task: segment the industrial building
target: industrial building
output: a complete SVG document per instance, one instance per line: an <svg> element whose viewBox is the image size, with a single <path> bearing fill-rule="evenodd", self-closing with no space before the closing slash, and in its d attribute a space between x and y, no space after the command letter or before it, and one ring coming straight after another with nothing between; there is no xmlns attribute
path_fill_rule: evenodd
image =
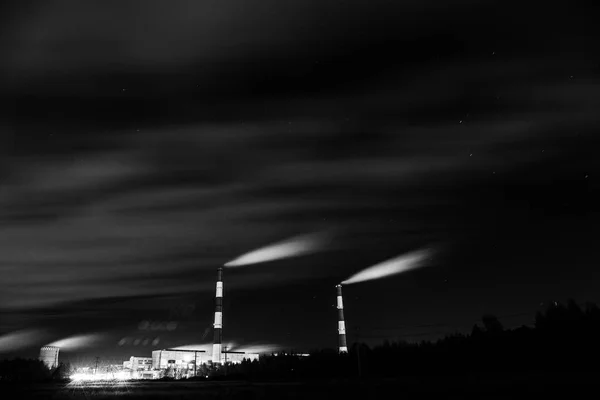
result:
<svg viewBox="0 0 600 400"><path fill-rule="evenodd" d="M153 365L153 359L150 357L138 357L132 356L129 361L123 361L123 368L134 371L147 371L152 369Z"/></svg>
<svg viewBox="0 0 600 400"><path fill-rule="evenodd" d="M204 350L189 350L168 349L156 350L152 352L152 369L157 370L163 370L170 368L192 370L196 367L211 361L210 355L209 357Z"/></svg>
<svg viewBox="0 0 600 400"><path fill-rule="evenodd" d="M213 355L209 355L203 350L161 349L163 350L156 350L152 352L152 369L157 370L164 370L169 368L173 368L179 370L187 370L192 371L205 364L211 364L214 362ZM224 364L231 363L235 364L240 363L245 359L251 361L258 360L260 354L252 353L225 351L220 351L220 364Z"/></svg>
<svg viewBox="0 0 600 400"><path fill-rule="evenodd" d="M250 353L230 351L223 351L221 354L221 363L224 364L233 363L231 364L236 364L240 363L245 360L252 361L259 359L259 354L255 353Z"/></svg>
<svg viewBox="0 0 600 400"><path fill-rule="evenodd" d="M214 339L212 349L212 354L208 354L206 350L196 349L170 348L152 351L152 357L131 356L128 361L124 361L122 366L113 366L110 371L125 379L157 379L166 375L176 378L187 378L207 373L207 368L230 364L238 364L245 360L252 361L259 359L259 353L247 353L239 351L228 351L222 348L223 304L223 268L219 267L217 273L214 324ZM46 346L41 349L40 357L47 365L58 366L58 347ZM88 373L85 375L93 375Z"/></svg>
<svg viewBox="0 0 600 400"><path fill-rule="evenodd" d="M56 368L58 365L58 361L59 347L53 346L43 346L40 350L39 360L43 362L49 368Z"/></svg>

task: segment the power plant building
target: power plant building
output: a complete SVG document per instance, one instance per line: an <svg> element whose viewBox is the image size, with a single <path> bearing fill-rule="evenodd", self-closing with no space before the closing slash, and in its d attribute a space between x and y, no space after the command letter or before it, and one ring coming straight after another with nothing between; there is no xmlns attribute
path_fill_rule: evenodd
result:
<svg viewBox="0 0 600 400"><path fill-rule="evenodd" d="M157 350L152 352L152 368L156 370L162 370L170 368L189 370L193 370L194 366L198 367L204 364L209 364L214 362L214 358L203 350L189 350L167 349ZM220 364L232 363L235 364L241 363L244 359L252 361L259 359L259 354L255 353L236 352L220 351Z"/></svg>
<svg viewBox="0 0 600 400"><path fill-rule="evenodd" d="M245 360L253 361L259 359L259 354L255 353L236 352L232 351L225 351L221 353L221 363L224 364L233 363L231 364L236 364L240 363Z"/></svg>
<svg viewBox="0 0 600 400"><path fill-rule="evenodd" d="M49 368L56 368L58 365L58 361L59 347L53 346L43 346L40 350L39 360L43 362Z"/></svg>
<svg viewBox="0 0 600 400"><path fill-rule="evenodd" d="M194 349L171 349L153 350L151 358L139 357L133 357L123 363L124 368L131 371L131 376L143 379L156 379L167 373L177 379L185 377L191 377L203 372L201 368L208 365L215 366L229 364L239 364L245 360L252 361L259 359L259 353L248 353L236 351L223 351L222 344L223 310L223 268L219 267L217 271L217 277L215 299L215 308L213 328L214 338L212 348L212 354L208 354L206 350Z"/></svg>
<svg viewBox="0 0 600 400"><path fill-rule="evenodd" d="M138 357L132 356L129 361L123 361L123 368L128 369L134 371L145 371L153 369L153 359L149 357Z"/></svg>
<svg viewBox="0 0 600 400"><path fill-rule="evenodd" d="M156 370L163 370L171 367L178 369L194 369L194 366L199 366L210 361L211 357L207 355L204 350L188 350L166 349L161 350L156 350L152 352L152 368Z"/></svg>

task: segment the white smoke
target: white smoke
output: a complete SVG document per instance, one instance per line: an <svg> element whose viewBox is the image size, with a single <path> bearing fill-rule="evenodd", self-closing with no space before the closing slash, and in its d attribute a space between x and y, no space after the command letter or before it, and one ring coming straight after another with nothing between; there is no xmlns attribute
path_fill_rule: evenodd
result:
<svg viewBox="0 0 600 400"><path fill-rule="evenodd" d="M233 350L236 351L240 351L246 353L255 353L262 354L275 353L279 351L283 350L283 346L274 344L255 344L253 345L242 346Z"/></svg>
<svg viewBox="0 0 600 400"><path fill-rule="evenodd" d="M203 343L199 344L193 344L183 345L170 348L176 350L199 351L204 351L208 354L212 354L213 347L213 343ZM227 342L222 344L222 350L233 351L238 345L234 342Z"/></svg>
<svg viewBox="0 0 600 400"><path fill-rule="evenodd" d="M45 332L38 330L21 330L19 331L15 331L4 335L0 335L0 353L4 352L8 352L28 347L36 344L39 340L43 338Z"/></svg>
<svg viewBox="0 0 600 400"><path fill-rule="evenodd" d="M242 255L224 264L227 267L236 267L293 257L313 253L319 250L323 247L324 237L320 234L309 234L291 238L250 252Z"/></svg>
<svg viewBox="0 0 600 400"><path fill-rule="evenodd" d="M91 346L99 340L101 339L101 335L97 334L88 334L82 335L73 336L58 340L46 345L58 347L62 350L72 350Z"/></svg>
<svg viewBox="0 0 600 400"><path fill-rule="evenodd" d="M380 263L365 269L353 275L341 283L345 285L383 278L411 270L426 266L424 261L433 254L430 249L422 249L420 250L414 251Z"/></svg>
<svg viewBox="0 0 600 400"><path fill-rule="evenodd" d="M212 353L213 344L211 343L204 343L202 344L193 344L185 345L174 347L171 348L174 350L179 350L198 351L204 351L207 353Z"/></svg>

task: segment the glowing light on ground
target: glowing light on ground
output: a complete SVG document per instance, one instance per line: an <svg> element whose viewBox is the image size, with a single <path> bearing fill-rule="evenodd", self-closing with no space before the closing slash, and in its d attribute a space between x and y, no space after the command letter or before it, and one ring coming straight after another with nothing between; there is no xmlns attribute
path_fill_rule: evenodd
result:
<svg viewBox="0 0 600 400"><path fill-rule="evenodd" d="M422 249L402 255L375 265L365 269L343 281L342 284L346 285L356 283L383 278L426 266L425 261L434 253L429 249Z"/></svg>
<svg viewBox="0 0 600 400"><path fill-rule="evenodd" d="M76 373L70 376L71 381L75 382L90 381L120 381L131 380L131 374L126 371L120 371L115 373L99 373L95 374L91 373Z"/></svg>
<svg viewBox="0 0 600 400"><path fill-rule="evenodd" d="M236 267L293 257L313 253L323 248L324 242L324 238L322 234L311 234L307 235L299 236L258 249L242 255L224 264L227 267Z"/></svg>

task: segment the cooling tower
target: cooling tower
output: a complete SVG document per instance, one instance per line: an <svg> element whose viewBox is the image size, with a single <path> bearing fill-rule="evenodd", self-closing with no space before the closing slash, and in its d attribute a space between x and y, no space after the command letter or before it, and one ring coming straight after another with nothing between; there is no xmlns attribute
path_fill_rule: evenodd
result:
<svg viewBox="0 0 600 400"><path fill-rule="evenodd" d="M219 364L221 361L221 354L222 332L222 310L223 288L222 273L223 275L223 268L219 266L218 270L216 288L215 308L214 329L214 336L213 351L212 358L213 364Z"/></svg>
<svg viewBox="0 0 600 400"><path fill-rule="evenodd" d="M59 347L51 346L45 346L40 349L40 353L39 360L44 362L45 365L49 368L56 368L58 365L58 359Z"/></svg>
<svg viewBox="0 0 600 400"><path fill-rule="evenodd" d="M342 287L339 283L337 286L336 284L337 296L338 322L338 340L339 352L343 353L347 352L347 346L345 325L343 307L342 291Z"/></svg>

